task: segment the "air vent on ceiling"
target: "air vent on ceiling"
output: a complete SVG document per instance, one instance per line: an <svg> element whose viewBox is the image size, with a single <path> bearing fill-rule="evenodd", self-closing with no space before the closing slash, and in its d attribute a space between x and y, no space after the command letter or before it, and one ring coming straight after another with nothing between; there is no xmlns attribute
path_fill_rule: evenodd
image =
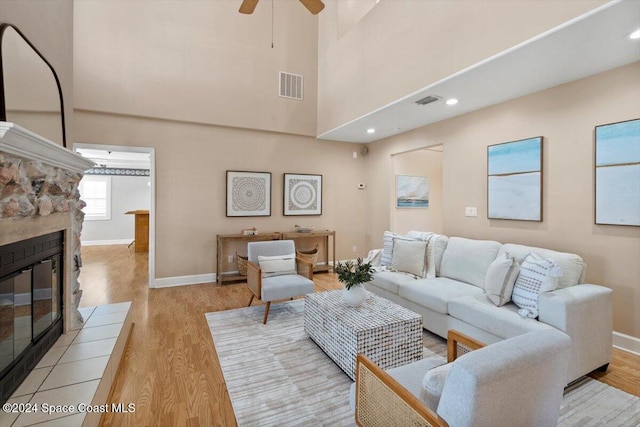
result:
<svg viewBox="0 0 640 427"><path fill-rule="evenodd" d="M426 97L421 99L415 102L416 104L421 105L425 105L438 101L440 98L436 96L428 96Z"/></svg>
<svg viewBox="0 0 640 427"><path fill-rule="evenodd" d="M280 71L279 74L279 96L282 97L294 99L299 100L303 100L303 76Z"/></svg>

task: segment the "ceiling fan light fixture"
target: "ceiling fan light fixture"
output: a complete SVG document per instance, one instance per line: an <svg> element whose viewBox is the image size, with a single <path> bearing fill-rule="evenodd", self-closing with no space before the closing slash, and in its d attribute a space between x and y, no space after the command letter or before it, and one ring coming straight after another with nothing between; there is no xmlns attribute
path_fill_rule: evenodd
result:
<svg viewBox="0 0 640 427"><path fill-rule="evenodd" d="M314 15L318 14L319 12L323 10L325 6L323 2L320 0L299 0L309 11L311 13Z"/></svg>
<svg viewBox="0 0 640 427"><path fill-rule="evenodd" d="M243 0L243 1L239 9L239 12L245 14L252 14L254 11L258 2L258 0Z"/></svg>

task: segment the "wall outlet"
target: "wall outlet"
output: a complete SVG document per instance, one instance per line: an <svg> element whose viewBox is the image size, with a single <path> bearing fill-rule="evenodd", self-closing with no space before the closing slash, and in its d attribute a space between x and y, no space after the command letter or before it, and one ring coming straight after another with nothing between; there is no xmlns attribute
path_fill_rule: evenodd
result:
<svg viewBox="0 0 640 427"><path fill-rule="evenodd" d="M352 153L353 159L357 159L358 157L358 153L355 151Z"/></svg>
<svg viewBox="0 0 640 427"><path fill-rule="evenodd" d="M475 207L465 207L465 216L468 217L477 217L477 208Z"/></svg>
<svg viewBox="0 0 640 427"><path fill-rule="evenodd" d="M228 263L233 263L234 259L234 255L229 255L228 258Z"/></svg>
<svg viewBox="0 0 640 427"><path fill-rule="evenodd" d="M352 252L355 252L353 253L357 252L357 248L354 244L354 246L352 246Z"/></svg>

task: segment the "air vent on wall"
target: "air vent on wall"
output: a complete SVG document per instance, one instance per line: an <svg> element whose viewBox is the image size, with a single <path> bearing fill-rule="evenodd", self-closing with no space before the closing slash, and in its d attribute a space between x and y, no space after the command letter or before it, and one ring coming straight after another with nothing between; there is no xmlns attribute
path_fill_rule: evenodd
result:
<svg viewBox="0 0 640 427"><path fill-rule="evenodd" d="M299 100L303 100L303 76L280 71L279 74L279 96L282 97L294 99Z"/></svg>
<svg viewBox="0 0 640 427"><path fill-rule="evenodd" d="M425 105L438 101L440 98L436 96L428 96L426 97L421 99L415 102L416 104L421 105Z"/></svg>

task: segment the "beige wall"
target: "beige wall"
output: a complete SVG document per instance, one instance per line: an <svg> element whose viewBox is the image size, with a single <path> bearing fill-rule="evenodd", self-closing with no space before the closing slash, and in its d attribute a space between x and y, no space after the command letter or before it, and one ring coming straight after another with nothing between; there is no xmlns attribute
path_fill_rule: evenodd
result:
<svg viewBox="0 0 640 427"><path fill-rule="evenodd" d="M429 208L395 208L395 190L392 196L391 221L391 232L405 233L411 230L427 230L442 234L442 214L443 210L442 199L442 157L441 146L433 149L420 149L394 155L392 157L394 175L402 175L425 176L429 178Z"/></svg>
<svg viewBox="0 0 640 427"><path fill-rule="evenodd" d="M75 3L75 104L77 109L168 119L315 136L317 95L317 17L312 15L297 1L274 0L274 48L271 47L271 2L261 1L252 15L238 14L239 1L184 1L180 0L128 1L80 1ZM278 71L304 75L304 101L278 97Z"/></svg>
<svg viewBox="0 0 640 427"><path fill-rule="evenodd" d="M20 30L48 61L56 71L62 88L64 101L65 124L67 136L67 145L71 146L73 139L73 20L73 0L31 0L29 1L0 1L0 23L7 23L12 24Z"/></svg>
<svg viewBox="0 0 640 427"><path fill-rule="evenodd" d="M608 0L588 0L541 1L535 0L508 1L498 0L467 1L432 0L428 1L394 0L380 2L343 36L340 30L340 1L327 2L327 7L320 15L318 49L319 58L318 91L318 135L326 132L487 58L604 4Z"/></svg>
<svg viewBox="0 0 640 427"><path fill-rule="evenodd" d="M353 159L354 145L335 142L320 141L307 137L268 132L136 118L98 113L76 112L76 133L78 140L87 143L142 146L156 148L156 278L215 273L216 235L239 233L242 229L255 227L260 231L292 231L295 225L309 225L319 229L332 229L336 231L337 259L366 255L366 245L364 239L366 193L357 189L357 183L364 181L364 158ZM272 173L272 213L271 217L227 218L225 204L226 170L266 171ZM323 212L321 216L283 216L282 196L283 176L284 172L319 174L323 175ZM354 245L358 248L358 253L351 252Z"/></svg>
<svg viewBox="0 0 640 427"><path fill-rule="evenodd" d="M594 181L593 134L595 126L640 117L640 63L635 63L611 71L543 91L422 128L402 135L372 144L366 168L375 191L369 191L368 211L372 213L368 228L368 243L375 247L383 232L388 226L390 185L382 180L383 171L390 171L389 155L438 142L443 143L443 189L444 215L443 230L445 234L538 246L580 254L587 264L587 282L604 285L613 289L614 313L614 330L631 336L640 337L640 236L640 227L594 225ZM543 183L544 222L487 220L486 199L486 151L488 145L539 135L544 136ZM477 206L478 218L464 217L465 206Z"/></svg>

